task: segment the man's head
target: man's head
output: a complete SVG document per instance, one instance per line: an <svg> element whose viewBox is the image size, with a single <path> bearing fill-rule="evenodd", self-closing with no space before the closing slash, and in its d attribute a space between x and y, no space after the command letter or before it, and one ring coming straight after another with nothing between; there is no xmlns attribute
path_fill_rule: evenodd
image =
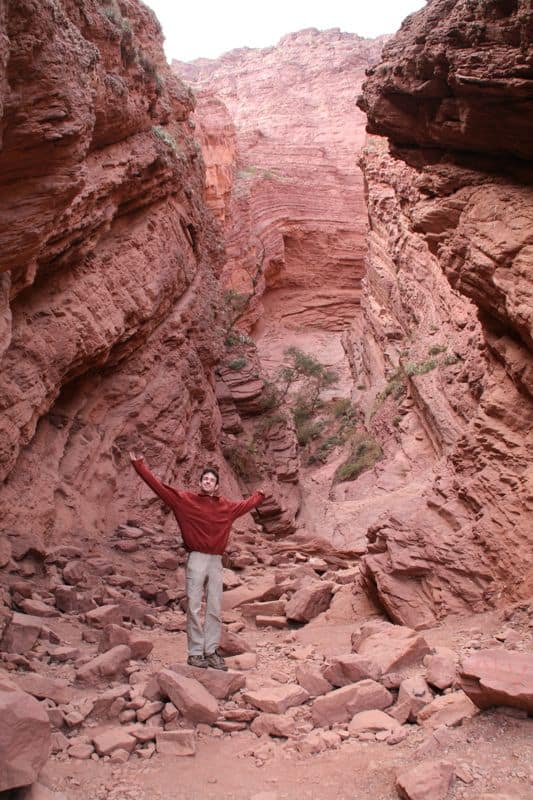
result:
<svg viewBox="0 0 533 800"><path fill-rule="evenodd" d="M219 479L218 471L214 468L210 467L205 467L202 472L200 478L200 483L202 490L205 494L212 495L218 487Z"/></svg>

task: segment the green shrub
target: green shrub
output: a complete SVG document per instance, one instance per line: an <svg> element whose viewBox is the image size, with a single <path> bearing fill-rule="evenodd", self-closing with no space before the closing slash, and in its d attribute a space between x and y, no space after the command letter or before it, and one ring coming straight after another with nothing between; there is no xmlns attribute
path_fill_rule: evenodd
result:
<svg viewBox="0 0 533 800"><path fill-rule="evenodd" d="M334 417L338 419L343 417L347 418L351 418L355 416L355 411L349 398L342 398L335 400L332 406L332 410Z"/></svg>
<svg viewBox="0 0 533 800"><path fill-rule="evenodd" d="M360 434L354 441L352 445L350 455L343 464L337 468L334 478L335 482L355 480L360 474L374 466L377 461L382 457L382 451L380 445L373 437L368 434Z"/></svg>
<svg viewBox="0 0 533 800"><path fill-rule="evenodd" d="M177 144L175 140L169 132L160 126L152 126L152 132L156 137L162 141L175 152L177 152Z"/></svg>
<svg viewBox="0 0 533 800"><path fill-rule="evenodd" d="M434 345L428 349L428 355L432 356L437 355L446 351L447 350L447 346L441 345Z"/></svg>
<svg viewBox="0 0 533 800"><path fill-rule="evenodd" d="M334 434L325 438L309 456L308 459L308 464L319 463L325 463L334 448L343 444L344 442L343 437L336 434Z"/></svg>
<svg viewBox="0 0 533 800"><path fill-rule="evenodd" d="M242 357L239 357L232 360L228 363L228 367L233 370L239 371L245 367L247 363L246 358Z"/></svg>
<svg viewBox="0 0 533 800"><path fill-rule="evenodd" d="M425 374L435 369L438 365L437 361L433 359L424 362L419 364L415 364L411 363L404 366L404 371L407 376L420 375Z"/></svg>
<svg viewBox="0 0 533 800"><path fill-rule="evenodd" d="M310 443L309 442L318 438L323 429L324 425L323 421L314 421L307 419L303 419L297 422L295 418L295 428L298 444L303 447Z"/></svg>
<svg viewBox="0 0 533 800"><path fill-rule="evenodd" d="M455 364L459 362L460 358L455 354L451 354L446 356L443 360L443 365L447 366Z"/></svg>

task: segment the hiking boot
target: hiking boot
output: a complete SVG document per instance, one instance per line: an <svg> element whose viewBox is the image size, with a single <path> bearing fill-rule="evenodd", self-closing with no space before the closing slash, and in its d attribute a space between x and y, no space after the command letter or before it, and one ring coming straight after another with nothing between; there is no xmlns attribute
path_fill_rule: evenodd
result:
<svg viewBox="0 0 533 800"><path fill-rule="evenodd" d="M188 657L187 662L188 665L199 668L207 668L208 664L207 660L204 656L200 655L192 655Z"/></svg>
<svg viewBox="0 0 533 800"><path fill-rule="evenodd" d="M206 665L214 669L220 670L227 671L228 669L223 657L216 651L214 653L206 655Z"/></svg>

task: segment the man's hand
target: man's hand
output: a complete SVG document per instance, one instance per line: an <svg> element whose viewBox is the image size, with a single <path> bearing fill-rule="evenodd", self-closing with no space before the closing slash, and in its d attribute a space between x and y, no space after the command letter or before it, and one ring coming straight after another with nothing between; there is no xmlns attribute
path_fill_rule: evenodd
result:
<svg viewBox="0 0 533 800"><path fill-rule="evenodd" d="M129 453L129 457L132 462L135 461L142 460L143 458L143 456L141 455L137 455L134 451L130 451Z"/></svg>

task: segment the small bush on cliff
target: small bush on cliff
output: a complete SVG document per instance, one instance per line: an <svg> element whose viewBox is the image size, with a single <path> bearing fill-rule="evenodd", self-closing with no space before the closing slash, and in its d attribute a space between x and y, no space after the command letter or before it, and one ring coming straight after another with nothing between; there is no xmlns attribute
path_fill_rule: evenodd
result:
<svg viewBox="0 0 533 800"><path fill-rule="evenodd" d="M223 294L224 314L223 322L226 346L231 346L237 343L239 334L235 331L235 326L246 310L250 299L250 295L233 289L229 289Z"/></svg>
<svg viewBox="0 0 533 800"><path fill-rule="evenodd" d="M154 136L161 140L175 152L177 152L177 144L175 140L170 133L160 126L152 126L152 132Z"/></svg>
<svg viewBox="0 0 533 800"><path fill-rule="evenodd" d="M432 356L437 355L446 351L447 350L447 346L443 345L432 345L428 350L428 355Z"/></svg>
<svg viewBox="0 0 533 800"><path fill-rule="evenodd" d="M372 436L366 433L360 433L354 439L352 445L350 454L344 463L337 468L334 478L335 482L354 480L361 474L375 465L382 455L382 451L380 445Z"/></svg>
<svg viewBox="0 0 533 800"><path fill-rule="evenodd" d="M247 363L246 358L240 357L232 360L228 363L228 367L233 370L238 371L244 368Z"/></svg>

